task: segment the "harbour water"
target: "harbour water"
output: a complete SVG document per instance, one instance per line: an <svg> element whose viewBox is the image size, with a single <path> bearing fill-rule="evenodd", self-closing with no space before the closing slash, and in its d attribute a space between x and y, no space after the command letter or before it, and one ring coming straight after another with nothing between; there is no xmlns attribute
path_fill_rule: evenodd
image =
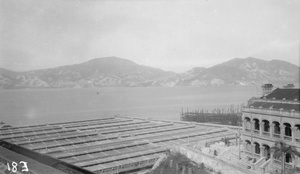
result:
<svg viewBox="0 0 300 174"><path fill-rule="evenodd" d="M176 120L180 119L181 108L193 110L202 109L229 108L231 104L240 104L247 101L252 97L258 95L258 88L254 86L217 86L215 87L187 87L165 88L146 87L140 88L104 88L82 89L29 89L7 90L0 90L0 121L3 121L12 126L18 126L45 123L49 123L99 118L109 116L120 115L133 117L152 118Z"/></svg>

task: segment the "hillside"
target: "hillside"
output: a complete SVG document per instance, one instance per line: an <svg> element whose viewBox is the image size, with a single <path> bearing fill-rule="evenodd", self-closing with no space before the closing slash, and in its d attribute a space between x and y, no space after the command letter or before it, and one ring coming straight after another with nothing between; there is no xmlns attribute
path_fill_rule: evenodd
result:
<svg viewBox="0 0 300 174"><path fill-rule="evenodd" d="M231 60L227 62L222 63L209 68L203 68L197 67L190 70L184 73L175 75L171 78L163 79L156 82L157 86L165 86L165 84L171 84L175 86L193 86L230 85L245 85L269 83L281 84L290 83L299 83L299 77L300 67L287 62L278 60L266 61L254 58L246 58L244 59L238 58Z"/></svg>
<svg viewBox="0 0 300 174"><path fill-rule="evenodd" d="M63 88L68 87L72 88L79 87L77 88L100 87L124 87L141 86L148 81L161 78L165 78L174 75L174 73L165 71L158 69L140 65L128 60L114 57L109 57L105 58L99 58L90 60L90 61L79 64L57 67L57 68L37 70L25 72L15 72L4 69L0 71L0 86L3 88Z"/></svg>
<svg viewBox="0 0 300 174"><path fill-rule="evenodd" d="M6 69L0 68L0 89L25 88L80 88L103 87L133 87L154 86L163 87L186 86L204 86L227 85L244 85L270 83L282 84L289 83L299 83L299 77L300 67L287 62L278 60L266 61L254 58L236 58L209 68L197 67L183 73L176 73L146 66L139 65L129 60L115 57L107 57L105 58L98 58L85 62L79 64L63 66L55 68L37 70L22 72L16 72Z"/></svg>

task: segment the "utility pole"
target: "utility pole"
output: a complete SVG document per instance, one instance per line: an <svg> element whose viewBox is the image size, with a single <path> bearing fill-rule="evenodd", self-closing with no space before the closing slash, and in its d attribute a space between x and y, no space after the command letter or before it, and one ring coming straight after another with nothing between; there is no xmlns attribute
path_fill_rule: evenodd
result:
<svg viewBox="0 0 300 174"><path fill-rule="evenodd" d="M237 135L239 135L238 139L238 143L239 155L239 161L241 158L240 146L241 140L241 134L240 129L241 129L243 125L239 127L239 134ZM238 124L241 125L241 122Z"/></svg>

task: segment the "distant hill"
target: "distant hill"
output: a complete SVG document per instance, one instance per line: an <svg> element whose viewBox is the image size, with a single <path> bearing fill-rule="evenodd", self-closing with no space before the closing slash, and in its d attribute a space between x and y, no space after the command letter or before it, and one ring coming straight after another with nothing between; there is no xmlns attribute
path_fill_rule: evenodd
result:
<svg viewBox="0 0 300 174"><path fill-rule="evenodd" d="M79 64L63 66L55 68L37 70L22 72L17 72L0 68L0 89L23 88L79 88L102 87L129 87L152 86L171 87L175 86L232 85L243 85L268 83L299 83L299 75L300 67L287 62L278 60L266 61L254 58L236 58L224 63L219 64L210 68L196 67L184 73L176 73L146 66L139 65L129 60L115 57L107 57L105 58L98 58Z"/></svg>
<svg viewBox="0 0 300 174"><path fill-rule="evenodd" d="M217 85L244 85L270 83L280 84L291 83L299 83L299 79L300 67L284 61L276 60L267 61L254 58L236 58L231 60L214 66L209 68L204 68L198 67L184 73L175 75L171 78L163 79L156 82L157 86L164 86L167 84L172 84L175 86L199 86L206 85L204 86Z"/></svg>
<svg viewBox="0 0 300 174"><path fill-rule="evenodd" d="M15 72L4 69L0 69L0 86L3 88L63 88L68 87L73 88L104 87L141 86L149 81L162 78L165 78L169 76L172 76L176 73L164 71L160 69L139 65L131 61L124 59L113 57L107 57L105 58L98 58L79 64L64 66L55 68L38 70L23 72Z"/></svg>

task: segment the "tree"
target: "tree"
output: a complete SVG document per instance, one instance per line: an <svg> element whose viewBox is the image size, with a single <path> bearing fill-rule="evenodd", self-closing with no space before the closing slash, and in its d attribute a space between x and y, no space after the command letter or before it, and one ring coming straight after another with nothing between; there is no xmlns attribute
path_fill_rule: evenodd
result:
<svg viewBox="0 0 300 174"><path fill-rule="evenodd" d="M293 159L295 159L295 155L300 156L300 152L298 152L294 146L287 145L285 142L281 141L276 141L274 146L270 148L273 154L273 157L276 158L281 157L281 173L284 174L285 172L285 158L286 154L290 154L291 155Z"/></svg>

